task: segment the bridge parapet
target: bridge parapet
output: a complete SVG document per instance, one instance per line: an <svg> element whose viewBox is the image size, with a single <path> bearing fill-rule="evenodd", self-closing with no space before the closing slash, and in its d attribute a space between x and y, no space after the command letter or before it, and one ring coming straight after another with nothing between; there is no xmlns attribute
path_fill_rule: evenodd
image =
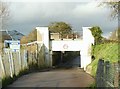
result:
<svg viewBox="0 0 120 89"><path fill-rule="evenodd" d="M82 40L56 40L58 41L54 40L50 42L52 52L53 51L80 51L82 46Z"/></svg>

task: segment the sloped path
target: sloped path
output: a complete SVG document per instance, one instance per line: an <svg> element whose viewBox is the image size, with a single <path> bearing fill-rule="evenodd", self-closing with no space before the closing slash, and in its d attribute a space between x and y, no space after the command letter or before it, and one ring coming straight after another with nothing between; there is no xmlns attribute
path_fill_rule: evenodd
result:
<svg viewBox="0 0 120 89"><path fill-rule="evenodd" d="M44 72L30 73L32 74L25 75L20 78L8 87L90 87L88 86L94 82L94 78L89 75L90 74L85 73L82 69L76 68L65 69L61 68L63 69L55 69L50 71Z"/></svg>

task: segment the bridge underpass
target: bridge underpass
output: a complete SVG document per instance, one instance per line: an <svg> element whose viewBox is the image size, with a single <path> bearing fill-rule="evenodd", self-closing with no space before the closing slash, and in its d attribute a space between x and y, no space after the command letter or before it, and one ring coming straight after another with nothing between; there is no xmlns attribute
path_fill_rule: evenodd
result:
<svg viewBox="0 0 120 89"><path fill-rule="evenodd" d="M80 53L80 51L73 51L75 52L71 51L63 51L65 52L58 51L54 52L56 51L53 51L52 60L52 66L55 68L66 68L77 67L81 67Z"/></svg>
<svg viewBox="0 0 120 89"><path fill-rule="evenodd" d="M79 65L75 67L80 67L81 63L80 56L80 52L82 45L82 40L78 39L75 40L69 39L66 40L66 39L62 40L56 40L58 41L54 40L50 42L50 48L52 49L50 49L52 53L52 64L53 66L62 67L71 67L75 65L75 61L77 65L78 63ZM76 61L72 59L77 58L77 61ZM72 63L73 61L74 65Z"/></svg>

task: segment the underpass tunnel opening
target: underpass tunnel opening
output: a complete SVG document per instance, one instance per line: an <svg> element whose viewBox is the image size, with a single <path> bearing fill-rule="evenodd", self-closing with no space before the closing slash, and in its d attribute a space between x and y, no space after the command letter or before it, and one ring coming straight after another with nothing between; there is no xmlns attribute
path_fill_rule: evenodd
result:
<svg viewBox="0 0 120 89"><path fill-rule="evenodd" d="M52 66L60 66L58 65L72 66L81 67L81 60L80 51L53 51L52 58Z"/></svg>
<svg viewBox="0 0 120 89"><path fill-rule="evenodd" d="M61 61L61 51L53 51L52 56L52 66L57 66Z"/></svg>

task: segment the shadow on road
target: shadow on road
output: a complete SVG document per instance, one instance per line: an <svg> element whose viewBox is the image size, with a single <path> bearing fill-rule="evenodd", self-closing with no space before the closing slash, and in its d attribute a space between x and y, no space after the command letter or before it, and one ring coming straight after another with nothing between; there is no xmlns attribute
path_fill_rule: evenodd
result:
<svg viewBox="0 0 120 89"><path fill-rule="evenodd" d="M81 60L80 62L80 56L79 56L74 59L68 61L64 63L61 63L54 68L68 68L66 69L72 68L76 68L81 67L81 62L80 64Z"/></svg>

